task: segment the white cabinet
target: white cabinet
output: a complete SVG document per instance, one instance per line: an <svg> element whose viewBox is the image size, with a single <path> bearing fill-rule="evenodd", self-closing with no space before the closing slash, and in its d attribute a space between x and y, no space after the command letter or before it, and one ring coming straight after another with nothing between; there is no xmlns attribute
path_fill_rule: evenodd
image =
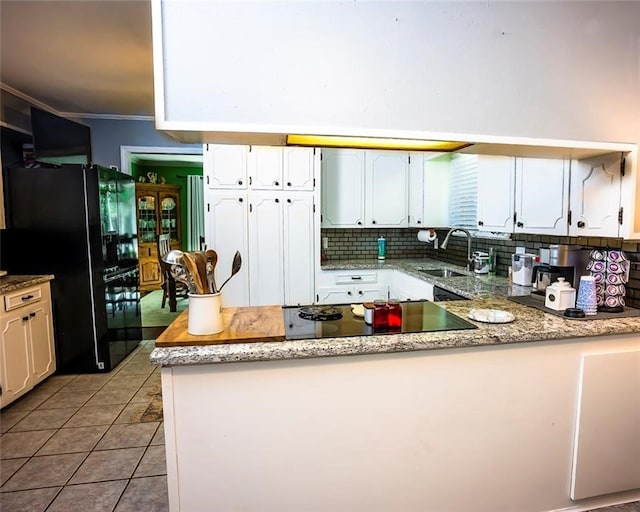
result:
<svg viewBox="0 0 640 512"><path fill-rule="evenodd" d="M314 275L315 261L317 249L315 243L314 229L315 221L315 210L314 195L306 193L290 193L284 195L284 229L283 233L284 245L284 303L288 305L302 305L314 303Z"/></svg>
<svg viewBox="0 0 640 512"><path fill-rule="evenodd" d="M39 285L12 292L2 296L2 304L0 308L0 407L3 407L28 391L55 371L56 367L49 282Z"/></svg>
<svg viewBox="0 0 640 512"><path fill-rule="evenodd" d="M615 237L619 236L621 193L621 157L619 153L615 153L581 161L573 161L571 165L570 219L569 236L586 236Z"/></svg>
<svg viewBox="0 0 640 512"><path fill-rule="evenodd" d="M408 179L408 223L409 227L424 227L425 211L425 162L423 153L416 152L409 155Z"/></svg>
<svg viewBox="0 0 640 512"><path fill-rule="evenodd" d="M363 227L365 211L364 205L365 197L365 154L364 150L322 149L321 180L322 227L328 228L353 227Z"/></svg>
<svg viewBox="0 0 640 512"><path fill-rule="evenodd" d="M247 188L248 181L247 172L248 146L234 145L227 145L205 144L203 150L203 162L205 181L206 186L213 189L242 189Z"/></svg>
<svg viewBox="0 0 640 512"><path fill-rule="evenodd" d="M207 197L207 210L205 214L205 233L207 247L216 251L218 255L218 260L215 272L216 283L219 287L231 273L232 263L236 250L240 252L243 259L243 264L240 270L225 286L222 292L223 306L244 306L249 305L248 216L248 192L241 190L222 191L209 191Z"/></svg>
<svg viewBox="0 0 640 512"><path fill-rule="evenodd" d="M515 157L479 155L477 165L478 194L477 198L478 214L477 227L481 231L513 232L515 199Z"/></svg>
<svg viewBox="0 0 640 512"><path fill-rule="evenodd" d="M335 227L409 227L408 195L409 165L409 153L394 151L373 151L342 149L322 149L322 226L326 228Z"/></svg>
<svg viewBox="0 0 640 512"><path fill-rule="evenodd" d="M517 158L516 165L515 232L537 234L566 235L568 230L569 175L570 167L568 160L533 158Z"/></svg>
<svg viewBox="0 0 640 512"><path fill-rule="evenodd" d="M409 156L406 152L390 151L366 151L365 156L365 227L408 227L408 172Z"/></svg>
<svg viewBox="0 0 640 512"><path fill-rule="evenodd" d="M249 199L249 252L248 256L250 281L249 282L250 305L279 305L284 304L284 287L283 283L284 269L283 246L283 210L279 192L251 192Z"/></svg>
<svg viewBox="0 0 640 512"><path fill-rule="evenodd" d="M244 258L241 270L223 289L223 305L228 306L269 305L278 304L295 305L312 303L314 298L315 244L315 179L316 159L313 148L252 147L247 151L248 185L244 190L209 190L205 226L207 246L217 251L219 256L215 279L219 284L228 276L235 251L239 250ZM210 158L205 163L205 173L209 173Z"/></svg>
<svg viewBox="0 0 640 512"><path fill-rule="evenodd" d="M451 165L451 159L449 154L444 155L437 153L432 154L428 153L423 153L424 163L424 183L423 187L424 207L424 220L423 225L426 227L446 227L450 225L449 220L449 200ZM412 165L413 163L413 153L412 155Z"/></svg>
<svg viewBox="0 0 640 512"><path fill-rule="evenodd" d="M323 304L357 303L368 302L378 299L388 299L387 273L380 271L329 271L325 270L320 272L317 279L316 298L316 303Z"/></svg>
<svg viewBox="0 0 640 512"><path fill-rule="evenodd" d="M430 283L397 270L393 270L392 279L389 285L389 296L402 301L413 300L423 300L434 301L434 296L433 292L434 286Z"/></svg>

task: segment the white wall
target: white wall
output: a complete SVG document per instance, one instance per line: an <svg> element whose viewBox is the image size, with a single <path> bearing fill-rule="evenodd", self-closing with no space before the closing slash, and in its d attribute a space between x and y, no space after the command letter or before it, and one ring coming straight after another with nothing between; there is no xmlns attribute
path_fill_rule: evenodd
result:
<svg viewBox="0 0 640 512"><path fill-rule="evenodd" d="M427 132L640 143L640 2L303 2L212 2L163 0L166 120L173 122L202 122L201 129L291 133L295 131L397 135L402 131L418 136Z"/></svg>

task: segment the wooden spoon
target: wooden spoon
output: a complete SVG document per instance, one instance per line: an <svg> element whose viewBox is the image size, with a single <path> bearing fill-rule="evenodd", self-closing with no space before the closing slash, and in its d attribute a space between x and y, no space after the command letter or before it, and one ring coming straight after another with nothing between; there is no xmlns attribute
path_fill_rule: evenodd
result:
<svg viewBox="0 0 640 512"><path fill-rule="evenodd" d="M207 280L209 287L209 292L212 293L218 293L218 292L215 280L215 269L218 260L218 256L215 250L210 249L205 251L205 255L207 262L206 272L207 276Z"/></svg>
<svg viewBox="0 0 640 512"><path fill-rule="evenodd" d="M203 286L204 293L211 293L209 287L208 283L207 268L207 262L204 251L194 252L194 254L196 263L201 282Z"/></svg>
<svg viewBox="0 0 640 512"><path fill-rule="evenodd" d="M241 267L242 262L240 252L236 250L232 264L232 271L230 276L225 280L221 286L220 285L219 291L223 290L222 289L229 280L236 274L237 274Z"/></svg>
<svg viewBox="0 0 640 512"><path fill-rule="evenodd" d="M206 290L200 276L195 256L193 253L185 252L182 258L183 265L190 275L195 285L196 291L199 294L205 294Z"/></svg>

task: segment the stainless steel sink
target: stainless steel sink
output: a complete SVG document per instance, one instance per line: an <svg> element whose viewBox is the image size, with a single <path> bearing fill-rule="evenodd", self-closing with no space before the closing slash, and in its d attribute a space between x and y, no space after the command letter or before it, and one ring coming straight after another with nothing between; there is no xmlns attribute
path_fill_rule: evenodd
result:
<svg viewBox="0 0 640 512"><path fill-rule="evenodd" d="M461 273L451 269L445 268L439 269L417 269L421 272L434 277L441 277L443 278L450 277L467 276L467 274Z"/></svg>

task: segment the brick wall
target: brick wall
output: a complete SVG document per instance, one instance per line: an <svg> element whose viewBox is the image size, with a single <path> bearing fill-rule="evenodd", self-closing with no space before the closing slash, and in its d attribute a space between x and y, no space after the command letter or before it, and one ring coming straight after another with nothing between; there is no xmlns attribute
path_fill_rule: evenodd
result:
<svg viewBox="0 0 640 512"><path fill-rule="evenodd" d="M446 250L433 250L433 245L417 241L417 229L408 229L321 229L321 237L328 237L328 249L322 252L322 256L325 261L336 261L348 259L377 259L377 238L382 235L386 240L386 255L387 259L402 258L432 258L462 266L466 265L467 241L466 236L452 236ZM507 276L512 255L517 247L525 246L526 252L538 253L538 249L553 244L575 244L591 248L597 247L623 250L631 262L630 280L627 284L627 305L640 308L640 241L632 241L615 238L569 237L521 234L513 234L510 239L472 238L472 251L479 250L487 252L492 246L496 254L496 270L498 275ZM437 230L440 244L444 239L448 230Z"/></svg>

